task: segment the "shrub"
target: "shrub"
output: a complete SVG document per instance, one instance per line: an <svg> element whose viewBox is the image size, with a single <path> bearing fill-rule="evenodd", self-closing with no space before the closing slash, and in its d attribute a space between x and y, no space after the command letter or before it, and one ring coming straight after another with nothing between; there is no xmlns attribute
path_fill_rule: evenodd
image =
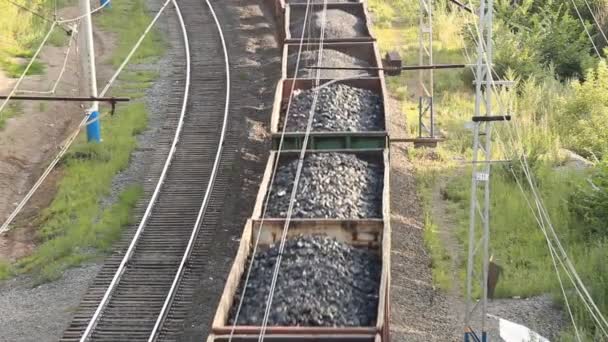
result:
<svg viewBox="0 0 608 342"><path fill-rule="evenodd" d="M598 238L608 238L608 159L596 167L591 178L585 183L577 188L570 198L570 208L580 223L579 230L588 241Z"/></svg>
<svg viewBox="0 0 608 342"><path fill-rule="evenodd" d="M574 92L567 102L565 108L557 122L557 129L563 137L567 147L586 157L596 157L600 159L608 153L608 113L608 67L605 61L601 61L595 69L588 72L584 83L576 82L572 85Z"/></svg>

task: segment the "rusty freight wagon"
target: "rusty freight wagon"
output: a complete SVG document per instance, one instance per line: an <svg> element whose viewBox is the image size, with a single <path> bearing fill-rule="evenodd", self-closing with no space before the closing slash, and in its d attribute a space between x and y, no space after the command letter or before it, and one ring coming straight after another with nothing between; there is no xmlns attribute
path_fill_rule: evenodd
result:
<svg viewBox="0 0 608 342"><path fill-rule="evenodd" d="M352 108L358 99L353 99L354 96L373 96L373 100L367 99L367 103L358 106L359 115L365 118L360 121L377 121L368 127L361 124L357 128L352 125L337 124L332 127L320 129L313 127L309 135L308 144L308 149L320 150L331 149L355 149L386 148L388 143L386 125L388 121L386 106L387 102L384 82L379 78L356 78L358 79L336 80L323 79L318 83L323 87L341 87L336 90L343 93L347 91L352 92L343 96L343 102L336 101L335 91L329 92L333 97L331 101L334 108L324 108L327 104L317 103L315 117L328 116L327 111L343 111L345 115L356 116L353 110L341 108L337 110L336 106L348 106ZM279 82L276 91L270 126L272 138L272 148L276 150L280 145L281 139L283 139L282 149L301 149L305 134L305 120L310 111L309 107L297 108L299 102L306 102L306 99L298 100L314 87L315 83L313 79L284 79ZM292 99L288 123L284 133L285 117L292 89L300 95ZM314 124L317 126L324 123L320 120ZM300 118L296 113L299 109Z"/></svg>
<svg viewBox="0 0 608 342"><path fill-rule="evenodd" d="M380 262L380 275L376 291L378 300L373 313L375 317L373 326L268 326L265 333L265 340L274 341L388 341L389 286L390 280L390 229L389 186L389 161L388 150L378 149L360 150L309 151L311 155L339 153L347 155L351 154L357 157L377 164L382 171L382 185L380 189L381 207L378 217L341 219L331 218L292 218L287 237L323 235L357 248L364 248L378 255ZM279 155L275 152L271 152L257 200L252 219L248 220L243 233L237 255L228 278L213 322L212 331L208 341L227 341L233 332L233 341L248 341L257 339L262 327L258 325L234 325L229 321L239 300L237 294L243 285L243 279L249 267L248 261L259 235L258 253L281 240L285 218L267 216L263 218L265 200L268 195L275 160ZM279 157L287 162L297 159L297 151L283 151ZM265 299L260 297L260 306L265 306Z"/></svg>
<svg viewBox="0 0 608 342"><path fill-rule="evenodd" d="M364 3L340 2L342 3L327 3L327 11L323 13L324 4L316 4L310 5L307 21L306 30L304 34L304 42L318 42L320 39L321 28L323 25L325 31L324 42L367 42L375 40L372 34L367 9ZM284 15L284 35L285 43L299 43L302 38L302 30L304 27L304 21L308 4L300 4L288 3L285 8Z"/></svg>

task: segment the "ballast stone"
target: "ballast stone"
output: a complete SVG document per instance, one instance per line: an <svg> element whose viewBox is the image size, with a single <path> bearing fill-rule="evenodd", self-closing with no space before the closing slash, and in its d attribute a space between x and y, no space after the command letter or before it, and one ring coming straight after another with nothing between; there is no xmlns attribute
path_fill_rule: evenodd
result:
<svg viewBox="0 0 608 342"><path fill-rule="evenodd" d="M325 236L299 236L286 241L268 321L268 326L329 326L344 327L373 326L376 320L381 269L381 261L377 252L366 248L358 248ZM278 244L258 253L255 258L238 319L238 325L261 325L264 315L273 273L279 250ZM231 310L229 324L234 323L237 308L243 293L243 278Z"/></svg>
<svg viewBox="0 0 608 342"><path fill-rule="evenodd" d="M382 217L383 166L379 163L363 160L353 154L332 152L310 154L305 157L293 208L292 217L297 218L335 218L344 219L377 218ZM298 160L294 159L279 166L271 192L267 210L267 217L286 217L289 205L290 196L297 168Z"/></svg>
<svg viewBox="0 0 608 342"><path fill-rule="evenodd" d="M357 88L342 84L334 84L320 89L313 121L311 131L376 131L384 129L382 114L383 103L381 97L369 90ZM287 131L305 132L306 130L315 94L314 90L297 90L294 95L287 122ZM284 116L282 116L281 128L284 120Z"/></svg>

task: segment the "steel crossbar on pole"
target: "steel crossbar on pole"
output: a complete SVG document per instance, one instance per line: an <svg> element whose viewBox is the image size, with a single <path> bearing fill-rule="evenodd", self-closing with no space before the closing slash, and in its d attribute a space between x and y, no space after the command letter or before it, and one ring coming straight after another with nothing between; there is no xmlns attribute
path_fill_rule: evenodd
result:
<svg viewBox="0 0 608 342"><path fill-rule="evenodd" d="M476 90L475 107L475 114L472 119L473 129L473 148L471 186L470 217L466 287L466 295L464 333L465 342L479 341L484 342L489 341L486 329L488 290L488 271L490 259L489 247L490 243L490 178L492 163L492 130L494 122L510 120L510 115L493 115L493 88L496 84L493 79L491 67L493 56L493 0L482 0L479 9L479 27L477 41L477 60L475 74L475 86ZM481 294L478 300L474 295L474 284L479 284Z"/></svg>
<svg viewBox="0 0 608 342"><path fill-rule="evenodd" d="M435 138L434 106L433 102L434 90L434 69L419 69L418 95L419 99L419 138ZM420 0L419 37L419 66L433 65L433 0Z"/></svg>

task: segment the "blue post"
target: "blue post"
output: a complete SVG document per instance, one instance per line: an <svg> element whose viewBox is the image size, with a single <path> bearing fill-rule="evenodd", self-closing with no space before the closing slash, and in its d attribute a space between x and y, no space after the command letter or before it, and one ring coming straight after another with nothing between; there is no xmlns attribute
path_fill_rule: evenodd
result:
<svg viewBox="0 0 608 342"><path fill-rule="evenodd" d="M97 143L101 142L101 127L99 119L99 111L92 111L88 117L87 121L91 123L87 123L87 141Z"/></svg>
<svg viewBox="0 0 608 342"><path fill-rule="evenodd" d="M111 0L100 0L100 6L104 7L105 8L110 9L111 7Z"/></svg>

